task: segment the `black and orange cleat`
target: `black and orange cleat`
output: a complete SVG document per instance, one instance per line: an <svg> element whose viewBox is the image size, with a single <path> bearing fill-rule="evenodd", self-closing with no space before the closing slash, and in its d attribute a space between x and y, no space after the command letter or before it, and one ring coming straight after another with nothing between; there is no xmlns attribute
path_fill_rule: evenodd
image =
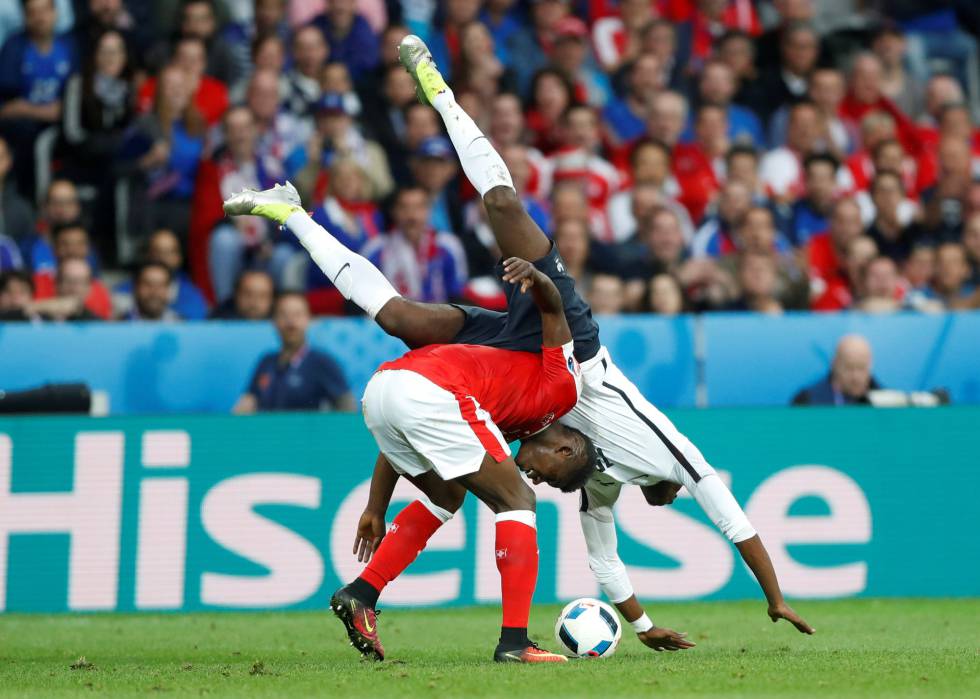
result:
<svg viewBox="0 0 980 699"><path fill-rule="evenodd" d="M569 661L566 656L548 651L540 648L533 642L524 647L508 649L499 644L494 654L494 661L505 663L513 662L520 663L563 663Z"/></svg>
<svg viewBox="0 0 980 699"><path fill-rule="evenodd" d="M342 587L333 594L330 603L331 609L344 625L351 643L364 657L372 657L379 661L384 660L384 649L379 639L377 628L377 612L371 607L360 601L348 591L347 587Z"/></svg>

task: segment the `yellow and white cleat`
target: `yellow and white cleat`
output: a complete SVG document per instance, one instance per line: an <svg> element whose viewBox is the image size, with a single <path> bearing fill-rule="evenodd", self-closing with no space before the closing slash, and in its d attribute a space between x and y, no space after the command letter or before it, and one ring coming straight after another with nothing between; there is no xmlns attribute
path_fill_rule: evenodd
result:
<svg viewBox="0 0 980 699"><path fill-rule="evenodd" d="M431 105L434 98L437 94L450 90L438 69L430 51L421 38L415 35L408 35L401 41L398 51L400 63L416 82L416 90L419 101L423 104Z"/></svg>
<svg viewBox="0 0 980 699"><path fill-rule="evenodd" d="M252 215L261 216L283 225L288 217L296 211L303 211L301 199L295 187L288 180L284 185L276 184L272 188L259 191L247 189L231 196L223 202L223 209L228 216Z"/></svg>

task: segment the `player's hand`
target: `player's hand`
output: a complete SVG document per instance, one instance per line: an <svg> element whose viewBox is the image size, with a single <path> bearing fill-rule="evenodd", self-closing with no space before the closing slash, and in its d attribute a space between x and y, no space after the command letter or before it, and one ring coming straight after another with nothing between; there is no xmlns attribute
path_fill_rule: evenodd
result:
<svg viewBox="0 0 980 699"><path fill-rule="evenodd" d="M802 633L809 634L813 634L815 630L786 603L784 602L778 604L769 606L768 615L774 623L783 618L792 624Z"/></svg>
<svg viewBox="0 0 980 699"><path fill-rule="evenodd" d="M534 267L530 262L516 257L511 257L504 261L504 273L502 280L508 283L515 284L519 283L521 293L525 292L533 286L536 282L540 283L541 278L548 279L545 275Z"/></svg>
<svg viewBox="0 0 980 699"><path fill-rule="evenodd" d="M695 647L696 644L686 639L687 633L679 633L669 629L654 627L645 632L638 633L637 635L640 641L645 645L657 651L673 651L682 650Z"/></svg>
<svg viewBox="0 0 980 699"><path fill-rule="evenodd" d="M664 506L672 504L676 498L679 491L682 485L666 481L661 481L651 486L641 486L641 490L648 504L652 506Z"/></svg>
<svg viewBox="0 0 980 699"><path fill-rule="evenodd" d="M368 562L380 543L385 534L385 522L383 516L365 509L359 520L353 548L353 552L359 562Z"/></svg>

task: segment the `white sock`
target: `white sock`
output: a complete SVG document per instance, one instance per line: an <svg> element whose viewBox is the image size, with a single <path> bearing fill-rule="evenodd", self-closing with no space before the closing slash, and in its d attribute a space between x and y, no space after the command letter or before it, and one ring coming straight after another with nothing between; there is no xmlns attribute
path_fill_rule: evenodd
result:
<svg viewBox="0 0 980 699"><path fill-rule="evenodd" d="M482 197L491 189L498 186L504 186L514 189L512 178L502 158L469 115L457 103L451 90L447 89L434 97L433 105L442 117L465 174Z"/></svg>
<svg viewBox="0 0 980 699"><path fill-rule="evenodd" d="M400 295L380 271L365 258L351 251L337 240L325 229L313 221L305 212L297 210L287 218L285 224L297 237L320 268L333 283L346 299L354 302L373 319L388 301Z"/></svg>

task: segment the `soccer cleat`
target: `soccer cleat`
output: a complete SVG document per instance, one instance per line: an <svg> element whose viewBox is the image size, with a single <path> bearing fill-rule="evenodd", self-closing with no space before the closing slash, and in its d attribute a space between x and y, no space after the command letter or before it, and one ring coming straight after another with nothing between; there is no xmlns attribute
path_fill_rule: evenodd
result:
<svg viewBox="0 0 980 699"><path fill-rule="evenodd" d="M384 649L379 639L377 628L377 612L350 594L346 587L342 587L335 592L331 599L330 604L331 609L344 625L352 645L365 657L373 656L377 660L381 662L384 658Z"/></svg>
<svg viewBox="0 0 980 699"><path fill-rule="evenodd" d="M419 101L423 104L431 105L436 95L450 89L439 71L429 50L421 38L415 35L408 35L401 41L398 51L400 63L416 82L416 91Z"/></svg>
<svg viewBox="0 0 980 699"><path fill-rule="evenodd" d="M566 656L548 651L540 648L534 642L523 648L506 650L498 646L494 654L494 662L510 663L512 662L521 663L563 663L569 661Z"/></svg>
<svg viewBox="0 0 980 699"><path fill-rule="evenodd" d="M234 194L224 201L223 206L225 213L231 216L248 215L255 215L264 217L283 225L288 217L296 211L302 211L302 204L299 194L293 185L287 181L285 185L275 184L272 188L260 191L245 189L238 193Z"/></svg>

